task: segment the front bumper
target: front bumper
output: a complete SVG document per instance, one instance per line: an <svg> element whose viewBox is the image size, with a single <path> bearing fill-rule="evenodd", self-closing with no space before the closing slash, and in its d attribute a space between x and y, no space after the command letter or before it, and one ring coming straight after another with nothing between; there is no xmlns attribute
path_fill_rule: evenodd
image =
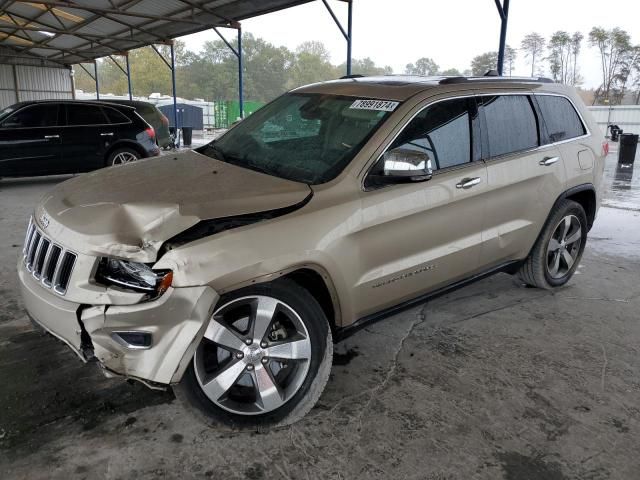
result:
<svg viewBox="0 0 640 480"><path fill-rule="evenodd" d="M23 261L18 262L18 273L21 292L26 309L31 318L52 334L67 344L82 360L87 361L82 351L82 339L83 329L90 338L95 357L108 371L121 375L161 384L177 383L181 378L204 332L213 309L219 297L213 289L206 286L182 288L170 288L157 300L131 305L102 305L94 306L73 302L47 290L25 269ZM115 340L112 334L119 331L151 333L152 345L144 349L130 348Z"/></svg>

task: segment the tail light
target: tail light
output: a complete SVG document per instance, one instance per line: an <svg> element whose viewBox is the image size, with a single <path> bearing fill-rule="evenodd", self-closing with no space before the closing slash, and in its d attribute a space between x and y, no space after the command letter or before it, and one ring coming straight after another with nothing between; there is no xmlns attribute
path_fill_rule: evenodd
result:
<svg viewBox="0 0 640 480"><path fill-rule="evenodd" d="M609 144L606 140L602 142L602 152L603 156L607 156L609 153Z"/></svg>
<svg viewBox="0 0 640 480"><path fill-rule="evenodd" d="M152 139L155 139L156 135L155 131L153 127L147 127L149 128L145 129L145 133Z"/></svg>

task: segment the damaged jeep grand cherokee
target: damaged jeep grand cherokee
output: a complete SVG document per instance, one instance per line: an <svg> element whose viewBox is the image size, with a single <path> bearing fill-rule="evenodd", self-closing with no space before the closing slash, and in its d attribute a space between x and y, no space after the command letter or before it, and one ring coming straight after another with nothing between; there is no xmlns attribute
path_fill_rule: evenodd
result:
<svg viewBox="0 0 640 480"><path fill-rule="evenodd" d="M100 170L63 182L41 200L30 220L18 269L24 303L31 318L74 350L83 361L96 360L106 373L139 380L154 388L173 388L178 398L207 422L242 427L287 425L303 417L317 401L330 375L333 342L361 326L492 272L517 273L527 285L545 288L561 286L571 278L579 262L599 204L604 155L599 130L572 89L539 79L440 77L371 77L342 79L298 88L263 107L217 140L197 150Z"/></svg>

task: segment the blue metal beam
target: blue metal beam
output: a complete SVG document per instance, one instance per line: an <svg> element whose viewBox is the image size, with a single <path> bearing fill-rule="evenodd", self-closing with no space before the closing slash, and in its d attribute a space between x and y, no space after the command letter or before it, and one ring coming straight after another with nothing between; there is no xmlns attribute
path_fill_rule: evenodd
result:
<svg viewBox="0 0 640 480"><path fill-rule="evenodd" d="M240 118L243 119L244 117L244 106L243 83L243 64L242 41L242 30L240 25L238 25L237 33L238 63L238 78L239 86L238 84L239 94L239 108Z"/></svg>
<svg viewBox="0 0 640 480"><path fill-rule="evenodd" d="M352 53L352 0L345 0L348 4L348 19L347 28L346 32L333 10L328 3L327 0L322 0L323 3L337 26L347 42L347 75L351 75Z"/></svg>
<svg viewBox="0 0 640 480"><path fill-rule="evenodd" d="M118 68L127 78L128 86L128 92L129 100L132 100L131 77L130 79L130 66L129 61L128 52L125 52L118 55L125 57L125 68L122 67L119 61L111 55L108 55L108 57Z"/></svg>
<svg viewBox="0 0 640 480"><path fill-rule="evenodd" d="M180 142L179 125L177 104L176 89L175 63L175 55L174 44L172 41L170 45L171 58L171 62L170 69L171 67L172 85L173 102L174 110L175 134L175 144L176 148L180 148Z"/></svg>
<svg viewBox="0 0 640 480"><path fill-rule="evenodd" d="M352 40L353 36L352 27L352 16L353 4L352 0L349 0L348 5L348 28L347 51L347 75L351 75L352 65Z"/></svg>
<svg viewBox="0 0 640 480"><path fill-rule="evenodd" d="M496 6L498 10L499 15L501 19L501 25L499 46L497 67L498 73L501 77L503 75L504 65L504 60L506 44L506 36L508 20L509 8L509 0L502 0L504 4L500 5L500 0L495 0Z"/></svg>
<svg viewBox="0 0 640 480"><path fill-rule="evenodd" d="M240 23L234 23L228 27L237 29L237 47L234 47L220 32L217 27L212 27L215 32L236 57L238 61L238 94L239 104L240 118L244 118L244 74L242 39L242 29Z"/></svg>
<svg viewBox="0 0 640 480"><path fill-rule="evenodd" d="M128 51L125 56L126 62L126 72L128 84L128 88L129 100L132 100L132 87L130 69L130 65Z"/></svg>
<svg viewBox="0 0 640 480"><path fill-rule="evenodd" d="M99 87L98 70L98 66L97 61L94 60L95 79L96 93L96 97L98 101L100 99L99 92Z"/></svg>

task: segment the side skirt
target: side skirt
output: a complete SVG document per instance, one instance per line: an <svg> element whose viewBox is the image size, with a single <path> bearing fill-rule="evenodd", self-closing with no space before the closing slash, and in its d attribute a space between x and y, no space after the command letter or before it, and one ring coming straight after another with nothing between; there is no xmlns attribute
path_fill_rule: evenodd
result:
<svg viewBox="0 0 640 480"><path fill-rule="evenodd" d="M335 343L340 342L364 328L388 317L402 312L415 306L444 295L495 274L504 272L513 274L518 270L523 261L511 261L497 266L468 278L464 279L428 293L424 294L412 299L359 319L351 325L339 329L334 336Z"/></svg>

